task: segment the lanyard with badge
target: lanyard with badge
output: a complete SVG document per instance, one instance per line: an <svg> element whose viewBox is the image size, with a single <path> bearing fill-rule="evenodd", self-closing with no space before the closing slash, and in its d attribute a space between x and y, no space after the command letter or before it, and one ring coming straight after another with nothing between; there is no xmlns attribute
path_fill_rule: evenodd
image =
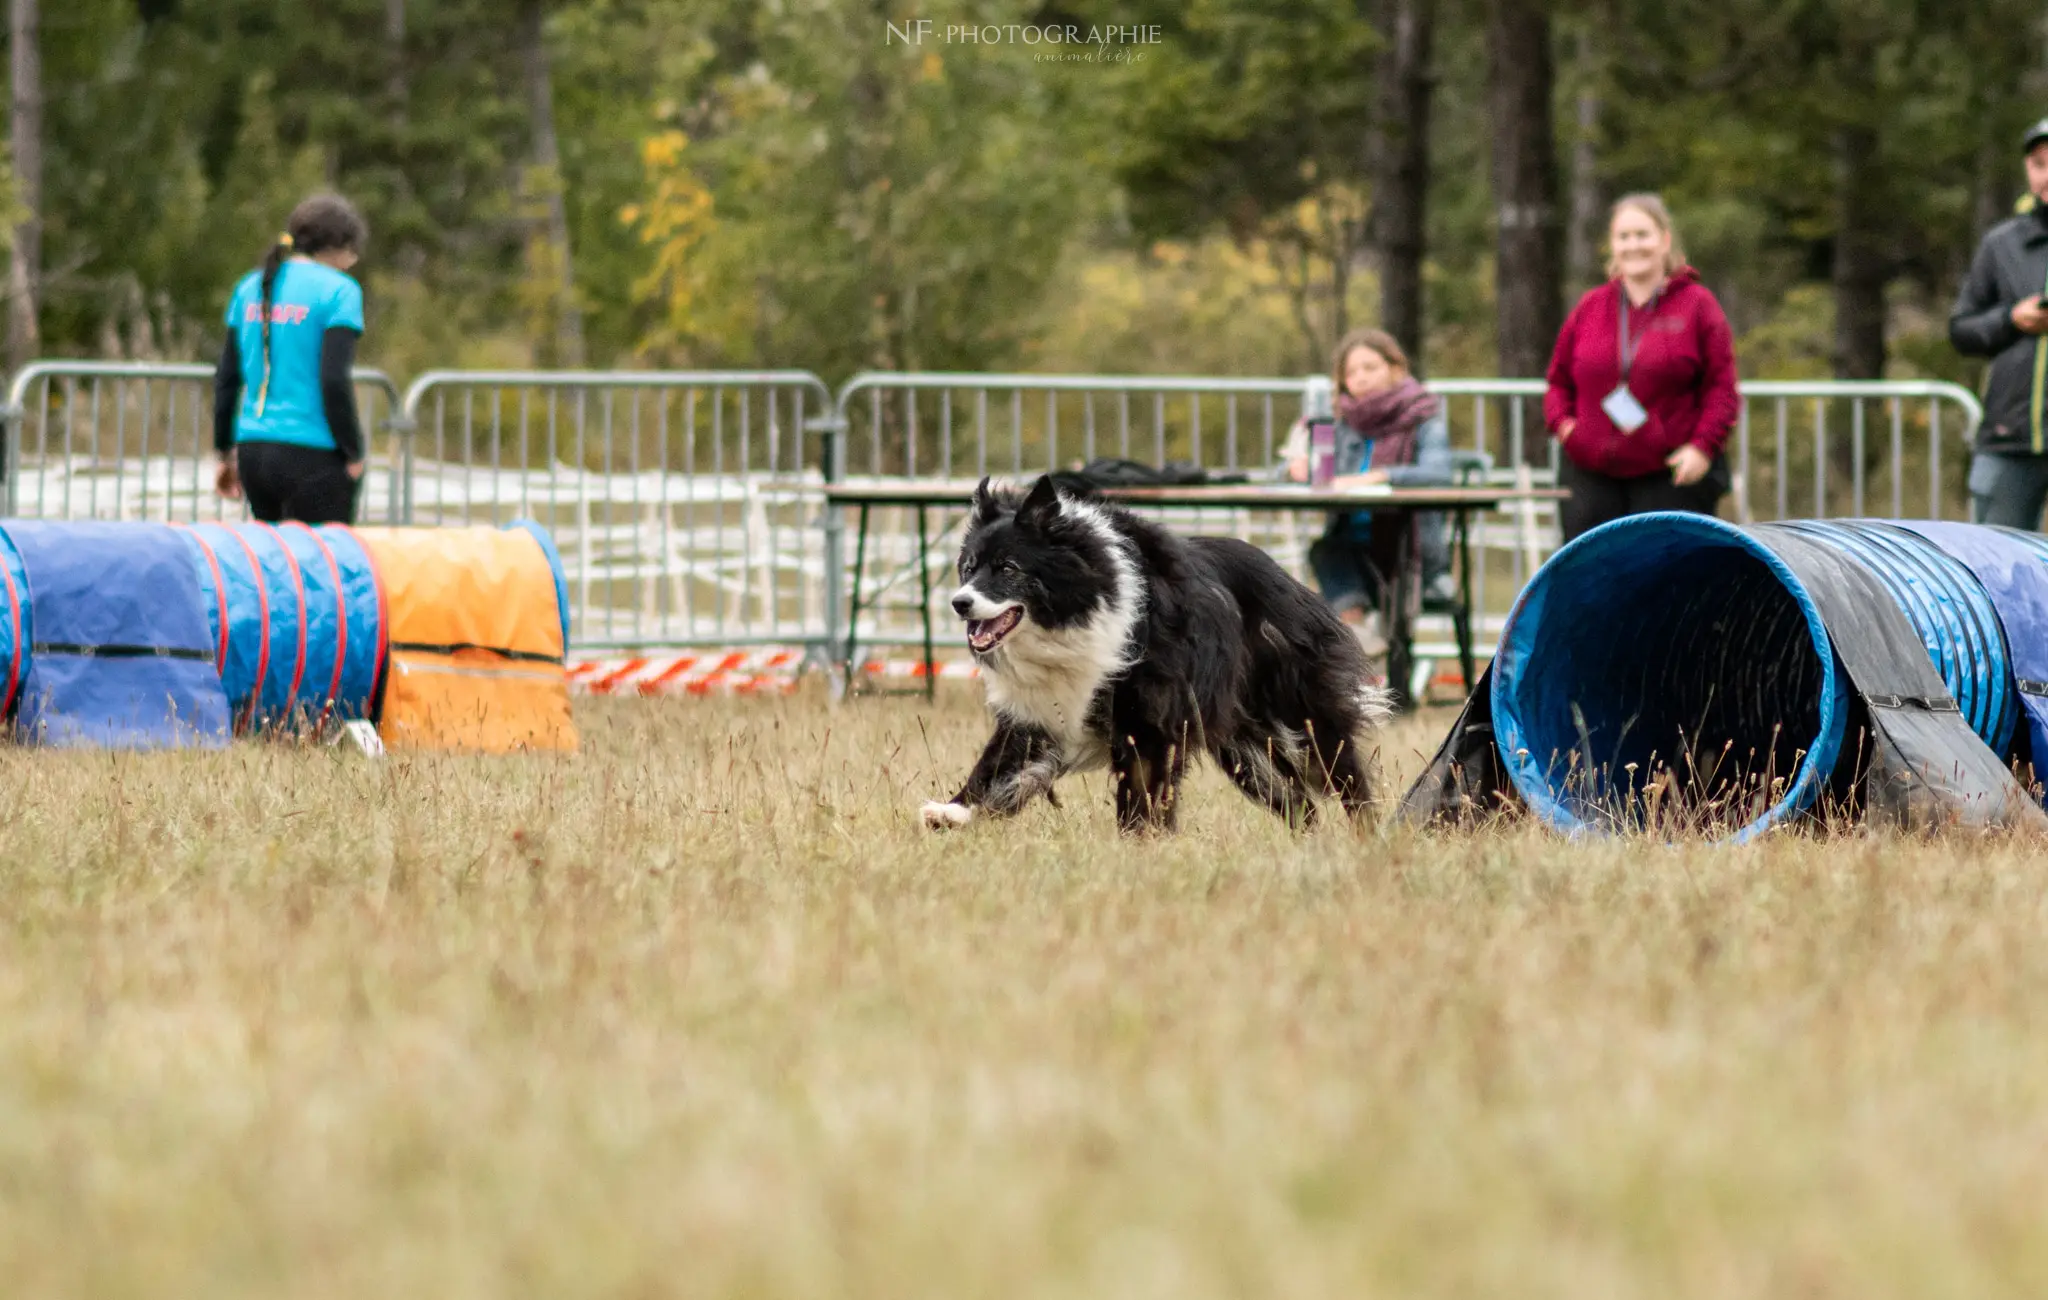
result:
<svg viewBox="0 0 2048 1300"><path fill-rule="evenodd" d="M1628 379L1635 352L1631 342L1629 322L1629 301L1625 286L1618 281L1616 285L1619 304L1619 342L1620 382L1601 402L1601 407L1617 430L1624 435L1631 434L1647 423L1648 413L1629 388ZM1650 306L1654 307L1656 299L1652 297Z"/></svg>

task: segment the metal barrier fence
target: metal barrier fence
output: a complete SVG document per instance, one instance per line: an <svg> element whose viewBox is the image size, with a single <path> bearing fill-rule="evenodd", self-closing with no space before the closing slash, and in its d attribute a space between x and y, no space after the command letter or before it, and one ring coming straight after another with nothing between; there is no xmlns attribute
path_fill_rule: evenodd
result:
<svg viewBox="0 0 2048 1300"><path fill-rule="evenodd" d="M1267 474L1317 379L934 373L857 375L834 394L810 372L428 372L400 397L383 374L357 372L374 454L363 501L366 521L431 524L536 518L556 532L570 576L575 643L592 648L805 643L820 657L841 637L847 572L843 519L821 506L827 480L1028 474L1108 455ZM239 515L212 493L210 367L43 361L14 376L4 420L7 512L21 516L193 519ZM1979 411L1974 394L1944 382L1748 382L1741 420L1728 448L1736 489L1722 513L1744 520L1852 514L1959 516L1966 506L1960 469ZM1485 455L1489 482L1553 482L1559 452L1543 431L1540 380L1440 380L1456 449ZM920 635L916 606L903 604L921 565L937 576L950 566L961 516L950 516L920 549L908 513L877 509L862 588L881 597L860 630L864 646L912 645ZM1474 527L1476 616L1486 642L1530 571L1557 542L1555 507L1540 504L1487 516ZM1301 572L1318 524L1287 512L1156 511L1180 527L1237 534ZM1424 620L1424 654L1448 652L1448 621Z"/></svg>
<svg viewBox="0 0 2048 1300"><path fill-rule="evenodd" d="M522 516L536 519L555 533L571 586L573 640L580 645L611 648L805 643L822 647L836 619L838 583L830 582L818 521L833 408L828 388L808 372L435 372L422 375L406 392L403 411L412 432L402 518L413 524L500 522Z"/></svg>
<svg viewBox="0 0 2048 1300"><path fill-rule="evenodd" d="M854 377L838 393L849 471L853 476L973 477L982 473L1027 474L1110 455L1259 475L1274 472L1281 443L1311 400L1307 386L1327 380L1292 377L1226 379L873 372ZM1956 385L1929 381L1768 381L1743 384L1744 409L1727 449L1735 488L1722 512L1742 520L1879 513L1959 516L1967 506L1960 473L1943 475L1945 442L1960 465L1981 410L1974 394ZM1444 399L1455 450L1484 455L1490 484L1553 485L1561 452L1544 428L1541 380L1449 379L1428 384ZM1475 521L1474 614L1482 643L1492 640L1526 578L1560 540L1555 506L1546 503L1507 510ZM1234 534L1268 550L1300 575L1319 526L1291 512L1163 510L1153 514L1179 527ZM907 512L876 511L883 530L870 538L864 591L916 591L917 565L949 566L958 537L942 525L921 557ZM863 645L907 644L917 637L916 609L885 601L860 631ZM1451 651L1449 618L1423 618L1421 654L1447 657Z"/></svg>
<svg viewBox="0 0 2048 1300"><path fill-rule="evenodd" d="M149 519L187 521L246 518L246 504L227 502L214 493L213 366L38 360L14 374L0 418L5 438L5 504L8 517ZM359 409L371 453L360 499L365 522L396 522L400 517L405 439L398 392L390 379L379 371L358 368L354 375Z"/></svg>

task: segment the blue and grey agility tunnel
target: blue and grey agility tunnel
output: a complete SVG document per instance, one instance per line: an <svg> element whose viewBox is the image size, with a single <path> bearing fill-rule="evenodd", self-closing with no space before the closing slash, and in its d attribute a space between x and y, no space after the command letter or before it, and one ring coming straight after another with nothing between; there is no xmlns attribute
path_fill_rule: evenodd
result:
<svg viewBox="0 0 2048 1300"><path fill-rule="evenodd" d="M1817 814L1862 815L1911 825L2048 823L2014 773L2048 756L2048 542L1998 529L1955 524L1835 521L1737 527L1706 516L1655 513L1608 523L1560 549L1529 583L1510 615L1496 657L1430 767L1404 797L1400 816L1412 822L1456 820L1491 810L1525 810L1567 834L1681 827L1738 842Z"/></svg>
<svg viewBox="0 0 2048 1300"><path fill-rule="evenodd" d="M241 734L327 719L371 716L386 656L383 592L368 552L346 527L246 524L196 524L179 530L189 549L215 651L215 661Z"/></svg>

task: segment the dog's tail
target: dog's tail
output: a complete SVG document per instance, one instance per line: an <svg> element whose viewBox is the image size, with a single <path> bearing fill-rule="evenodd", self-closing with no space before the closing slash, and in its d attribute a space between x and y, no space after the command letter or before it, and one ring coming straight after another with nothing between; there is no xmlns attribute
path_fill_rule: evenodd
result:
<svg viewBox="0 0 2048 1300"><path fill-rule="evenodd" d="M1394 717L1394 693L1390 687L1368 681L1358 688L1357 705L1359 718L1363 727L1369 730L1376 730L1390 723Z"/></svg>

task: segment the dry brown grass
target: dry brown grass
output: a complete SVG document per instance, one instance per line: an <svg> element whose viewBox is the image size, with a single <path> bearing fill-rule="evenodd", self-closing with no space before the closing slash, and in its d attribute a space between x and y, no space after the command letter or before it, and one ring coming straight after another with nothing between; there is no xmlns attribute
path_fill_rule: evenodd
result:
<svg viewBox="0 0 2048 1300"><path fill-rule="evenodd" d="M1809 1296L2042 1295L2048 1281L2048 860L2033 842L1780 839L1748 850L1563 844L1537 833L1387 840L1334 829L1296 838L1206 776L1173 841L1118 842L1100 780L1016 822L938 838L913 828L917 801L950 789L984 735L976 702L964 694L929 714L906 702L633 702L589 707L580 761L352 760L338 753L247 749L206 757L0 752L9 806L0 841L0 1273L10 1294L253 1296ZM1394 737L1404 769L1447 721L1436 716Z"/></svg>

